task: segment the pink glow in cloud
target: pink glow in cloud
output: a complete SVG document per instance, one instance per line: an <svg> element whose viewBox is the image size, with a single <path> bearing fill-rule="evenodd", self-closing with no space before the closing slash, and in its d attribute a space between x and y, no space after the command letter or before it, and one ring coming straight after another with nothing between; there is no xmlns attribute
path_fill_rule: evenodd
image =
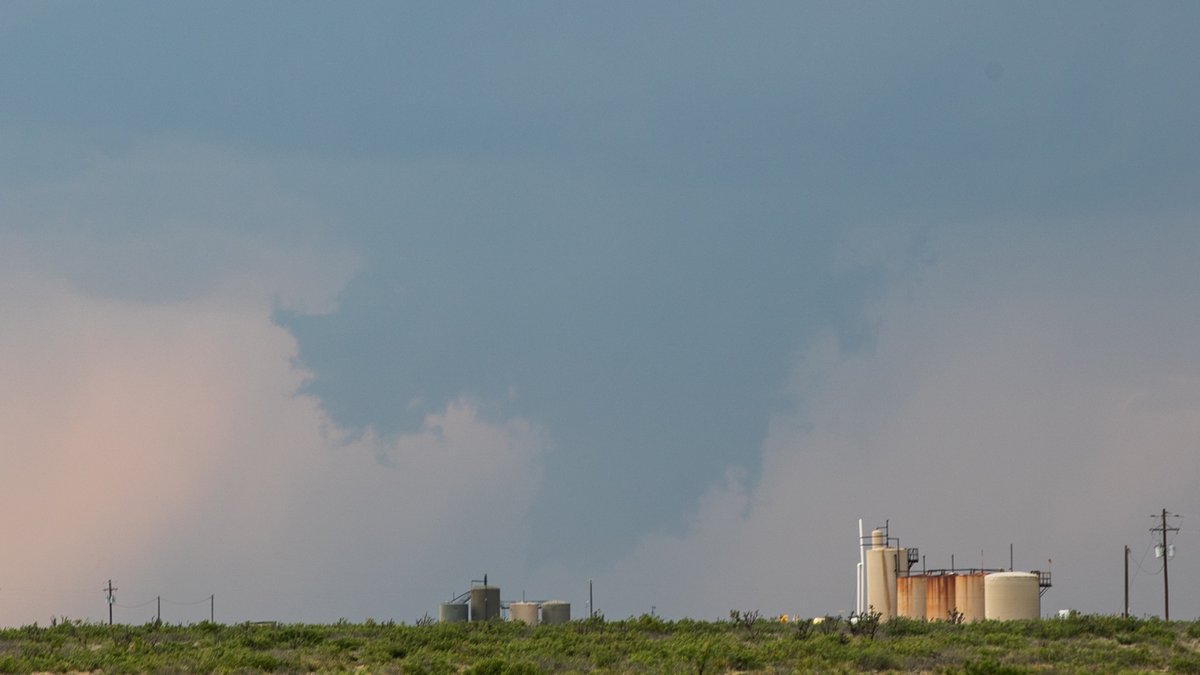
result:
<svg viewBox="0 0 1200 675"><path fill-rule="evenodd" d="M521 551L523 516L532 505L540 480L540 455L549 443L539 430L520 420L484 421L471 400L458 399L414 433L389 442L367 437L349 441L325 419L313 399L295 394L306 375L293 365L296 349L292 336L269 320L275 294L259 277L239 287L236 276L199 299L156 303L108 299L84 293L58 276L30 270L10 239L0 285L5 329L0 335L0 420L5 446L0 458L0 512L6 514L5 582L0 585L0 625L48 621L53 616L105 618L101 585L111 577L118 585L118 621L140 622L153 616L153 607L134 607L159 594L168 599L165 620L206 619L208 607L169 604L217 594L219 621L258 618L330 620L357 612L411 620L432 609L444 593L476 574L478 551L492 551L492 564L515 566Z"/></svg>

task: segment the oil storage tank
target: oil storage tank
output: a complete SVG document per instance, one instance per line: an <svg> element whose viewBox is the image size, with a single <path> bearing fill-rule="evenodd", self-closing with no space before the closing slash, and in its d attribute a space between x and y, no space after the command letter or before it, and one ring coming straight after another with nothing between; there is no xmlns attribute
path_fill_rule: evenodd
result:
<svg viewBox="0 0 1200 675"><path fill-rule="evenodd" d="M882 530L874 530L871 535L873 547L866 552L867 590L867 599L868 609L880 613L882 621L897 617L897 577L908 574L907 548L887 548Z"/></svg>
<svg viewBox="0 0 1200 675"><path fill-rule="evenodd" d="M983 620L986 616L985 609L985 582L986 574L975 572L971 573L960 574L955 577L955 609L962 614L962 620L968 622Z"/></svg>
<svg viewBox="0 0 1200 675"><path fill-rule="evenodd" d="M956 607L956 587L954 574L936 574L927 577L926 588L926 618L931 621L947 621L950 614Z"/></svg>
<svg viewBox="0 0 1200 675"><path fill-rule="evenodd" d="M470 589L469 599L470 607L470 621L482 621L499 618L501 610L500 587L484 585L482 586L475 586Z"/></svg>
<svg viewBox="0 0 1200 675"><path fill-rule="evenodd" d="M442 603L439 607L439 622L444 623L460 623L467 622L468 618L468 605L465 603Z"/></svg>
<svg viewBox="0 0 1200 675"><path fill-rule="evenodd" d="M897 578L897 616L913 619L926 619L926 591L927 577L922 575L902 576Z"/></svg>
<svg viewBox="0 0 1200 675"><path fill-rule="evenodd" d="M542 604L542 622L546 624L560 624L570 622L570 603L562 601L549 601Z"/></svg>
<svg viewBox="0 0 1200 675"><path fill-rule="evenodd" d="M1038 574L1023 572L999 572L986 575L984 580L985 598L985 617L990 620L1012 620L1035 619L1040 618L1040 588Z"/></svg>
<svg viewBox="0 0 1200 675"><path fill-rule="evenodd" d="M538 624L538 607L537 603L531 602L511 602L509 605L509 618L513 621L520 621L532 626Z"/></svg>

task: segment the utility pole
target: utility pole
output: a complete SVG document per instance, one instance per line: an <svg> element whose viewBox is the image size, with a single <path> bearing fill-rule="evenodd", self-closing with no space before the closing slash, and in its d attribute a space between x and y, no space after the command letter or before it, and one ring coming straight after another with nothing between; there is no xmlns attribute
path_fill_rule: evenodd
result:
<svg viewBox="0 0 1200 675"><path fill-rule="evenodd" d="M161 624L161 595L156 596L157 605L156 618L156 624Z"/></svg>
<svg viewBox="0 0 1200 675"><path fill-rule="evenodd" d="M1129 618L1129 556L1130 550L1128 545L1124 545L1124 593L1123 618Z"/></svg>
<svg viewBox="0 0 1200 675"><path fill-rule="evenodd" d="M210 596L210 623L215 623L215 593Z"/></svg>
<svg viewBox="0 0 1200 675"><path fill-rule="evenodd" d="M113 607L115 603L115 597L114 592L119 589L112 587L112 580L109 578L106 588L100 590L106 591L106 597L108 606L109 620L109 625L113 625Z"/></svg>
<svg viewBox="0 0 1200 675"><path fill-rule="evenodd" d="M1168 532L1179 532L1179 527L1168 527L1167 522L1167 516L1178 517L1178 514L1170 514L1165 508L1160 512L1162 513L1151 517L1157 517L1161 518L1161 525L1150 529L1153 532L1161 532L1161 552L1163 563L1164 595L1164 621L1169 621L1169 593L1168 570L1168 561L1170 557L1170 550L1167 543L1167 536Z"/></svg>

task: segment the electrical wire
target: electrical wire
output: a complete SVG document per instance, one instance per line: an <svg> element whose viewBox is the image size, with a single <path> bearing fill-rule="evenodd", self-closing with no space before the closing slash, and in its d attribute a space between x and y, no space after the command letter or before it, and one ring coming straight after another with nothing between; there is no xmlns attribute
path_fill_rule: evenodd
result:
<svg viewBox="0 0 1200 675"><path fill-rule="evenodd" d="M127 605L114 602L113 605L116 607L127 609L139 608L142 607L147 606L156 602L158 598L154 598L141 603Z"/></svg>
<svg viewBox="0 0 1200 675"><path fill-rule="evenodd" d="M1145 549L1140 559L1135 562L1135 570L1132 576L1131 581L1135 580L1139 571L1146 573L1147 575L1154 576L1160 573L1162 569L1161 565L1158 570L1152 571L1146 570L1142 565L1150 551L1156 544L1152 541Z"/></svg>
<svg viewBox="0 0 1200 675"><path fill-rule="evenodd" d="M165 603L173 605L182 606L198 605L204 603L208 603L212 600L211 596L194 601L177 601L164 598L161 600Z"/></svg>

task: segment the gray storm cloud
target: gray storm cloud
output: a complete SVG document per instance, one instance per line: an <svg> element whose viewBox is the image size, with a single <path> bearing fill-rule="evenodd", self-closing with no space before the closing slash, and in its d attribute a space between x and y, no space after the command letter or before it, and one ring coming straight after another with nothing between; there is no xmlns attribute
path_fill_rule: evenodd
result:
<svg viewBox="0 0 1200 675"><path fill-rule="evenodd" d="M1200 240L1180 229L1149 239L1125 236L1098 228L1094 236L1042 236L1033 256L1023 240L978 230L943 233L934 246L937 261L894 287L878 310L874 350L846 356L831 339L806 352L792 381L796 410L773 418L758 478L732 472L697 504L687 533L651 535L605 579L609 610L617 616L645 612L720 618L733 608L814 615L853 609L856 519L865 517L867 528L888 519L903 543L920 547L929 567L970 566L1006 566L1012 542L1018 567L1053 570L1056 583L1043 608L1071 607L1090 612L1120 611L1122 545L1128 543L1140 557L1149 542L1150 515L1162 507L1190 515L1200 506L1194 487L1200 466L1200 373L1193 352L1200 325L1196 304L1200 286L1189 261ZM1134 611L1160 612L1161 581L1152 555L1134 580ZM1171 600L1176 617L1200 612L1200 600L1188 584L1178 581ZM1184 579L1200 571L1200 555L1176 558L1171 579ZM1111 273L1130 255L1157 260L1158 265L1118 276ZM1181 551L1197 536L1185 530L1179 537Z"/></svg>

